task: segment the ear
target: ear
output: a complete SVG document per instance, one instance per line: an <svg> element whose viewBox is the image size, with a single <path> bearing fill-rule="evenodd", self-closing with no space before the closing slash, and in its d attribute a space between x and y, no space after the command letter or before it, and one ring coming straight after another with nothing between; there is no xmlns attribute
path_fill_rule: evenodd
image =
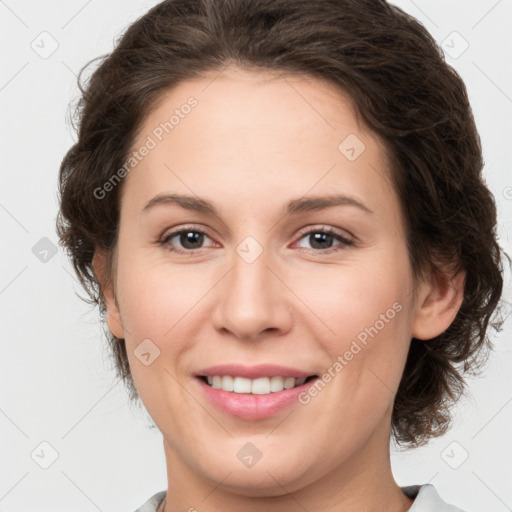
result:
<svg viewBox="0 0 512 512"><path fill-rule="evenodd" d="M108 327L112 334L118 338L123 339L124 337L124 331L115 292L114 281L112 277L107 274L107 256L105 252L97 248L96 247L92 262L92 267L100 285L100 291L105 303L107 311L106 314L106 319Z"/></svg>
<svg viewBox="0 0 512 512"><path fill-rule="evenodd" d="M464 296L464 286L466 274L463 270L453 276L448 273L432 272L428 281L422 281L417 294L416 313L413 321L412 330L412 337L419 339L426 340L434 338L446 330L450 326L461 306Z"/></svg>

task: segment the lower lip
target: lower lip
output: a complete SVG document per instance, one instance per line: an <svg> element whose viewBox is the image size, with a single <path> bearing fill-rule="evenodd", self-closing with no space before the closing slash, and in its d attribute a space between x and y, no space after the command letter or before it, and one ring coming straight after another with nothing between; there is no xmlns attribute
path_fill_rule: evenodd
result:
<svg viewBox="0 0 512 512"><path fill-rule="evenodd" d="M313 379L302 385L293 388L267 394L263 395L235 393L213 388L202 380L203 379L197 379L206 396L212 404L227 414L241 419L253 421L268 418L278 414L288 408L293 404L298 402L298 395L305 390L317 380Z"/></svg>

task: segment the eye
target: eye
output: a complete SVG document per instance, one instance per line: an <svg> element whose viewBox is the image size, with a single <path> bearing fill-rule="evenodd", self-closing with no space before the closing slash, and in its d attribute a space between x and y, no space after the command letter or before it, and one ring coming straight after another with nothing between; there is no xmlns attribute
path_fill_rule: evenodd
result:
<svg viewBox="0 0 512 512"><path fill-rule="evenodd" d="M319 251L324 251L331 252L343 249L348 246L353 245L353 241L347 238L331 228L313 228L302 234L302 235L299 241L304 240L310 244L310 248ZM339 241L338 245L333 247L334 241ZM304 248L309 248L302 245L300 246Z"/></svg>
<svg viewBox="0 0 512 512"><path fill-rule="evenodd" d="M204 245L206 238L212 242L209 247L216 247L217 245L204 231L193 226L182 228L165 235L158 245L165 246L169 251L181 254L185 254L202 249L209 246ZM317 252L326 252L328 253L340 250L353 244L354 242L331 228L312 228L302 234L298 243L300 248L311 249ZM309 248L302 245L301 241L311 244ZM338 245L333 245L337 241Z"/></svg>
<svg viewBox="0 0 512 512"><path fill-rule="evenodd" d="M170 233L165 236L159 243L162 247L165 245L168 250L178 253L187 253L204 248L205 238L211 240L211 238L203 231L194 227L185 227ZM211 246L215 246L214 242Z"/></svg>

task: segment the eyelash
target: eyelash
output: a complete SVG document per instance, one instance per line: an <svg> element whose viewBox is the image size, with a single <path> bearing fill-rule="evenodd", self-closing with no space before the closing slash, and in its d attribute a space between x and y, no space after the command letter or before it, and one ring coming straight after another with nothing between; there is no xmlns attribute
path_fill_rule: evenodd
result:
<svg viewBox="0 0 512 512"><path fill-rule="evenodd" d="M326 249L308 249L314 252L322 254L327 254L341 250L349 246L354 245L354 241L346 238L332 228L312 228L307 231L302 233L299 238L299 241L305 237L314 233L319 233L333 236L336 240L340 242L339 246ZM171 239L183 233L189 233L191 232L204 235L210 238L206 232L193 226L186 226L170 233L158 242L160 246L169 245L168 250L178 254L191 254L204 248L184 250L172 248L169 242Z"/></svg>

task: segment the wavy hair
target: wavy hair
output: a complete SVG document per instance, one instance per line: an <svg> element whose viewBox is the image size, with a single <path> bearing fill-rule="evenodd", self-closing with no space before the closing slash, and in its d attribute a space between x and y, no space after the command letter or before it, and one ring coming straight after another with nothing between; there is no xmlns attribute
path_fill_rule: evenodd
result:
<svg viewBox="0 0 512 512"><path fill-rule="evenodd" d="M100 201L93 193L123 166L141 123L165 92L181 82L207 71L222 70L229 62L250 69L302 74L329 81L350 95L360 117L385 142L393 163L391 173L405 221L408 252L415 278L428 270L441 273L446 264L455 272L466 271L463 303L449 329L429 341L412 339L403 376L393 405L392 432L399 445L418 445L446 431L450 422L449 406L464 392L464 373L477 371L492 346L487 332L491 326L499 330L502 322L491 322L500 300L503 283L502 252L498 244L496 230L496 205L482 175L483 162L480 142L463 80L446 62L434 39L416 19L382 0L171 0L159 3L127 28L111 53L99 58L98 66L87 80L82 74L95 59L82 68L78 81L81 95L73 115L78 138L61 163L59 178L60 209L57 219L57 233L92 304L98 305L102 316L106 310L99 283L92 267L92 257L98 247L109 254L108 275L112 278L112 257L117 241L122 183ZM137 397L128 362L125 341L107 333L119 377L123 379L133 400Z"/></svg>

